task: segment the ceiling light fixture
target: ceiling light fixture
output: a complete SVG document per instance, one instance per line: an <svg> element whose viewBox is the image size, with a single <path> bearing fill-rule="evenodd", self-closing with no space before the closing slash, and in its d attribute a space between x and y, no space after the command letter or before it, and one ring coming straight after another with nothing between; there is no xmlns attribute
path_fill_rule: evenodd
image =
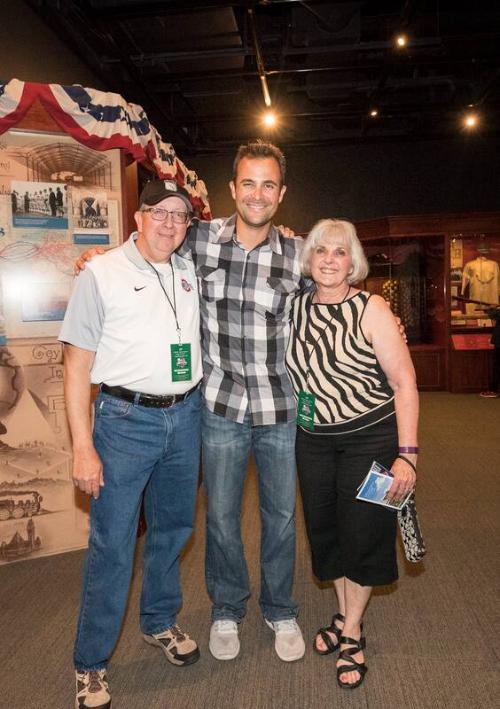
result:
<svg viewBox="0 0 500 709"><path fill-rule="evenodd" d="M470 112L465 115L464 122L465 127L469 129L473 129L476 128L479 122L479 118L477 114L473 112Z"/></svg>
<svg viewBox="0 0 500 709"><path fill-rule="evenodd" d="M266 111L263 115L263 121L265 125L265 126L271 128L275 126L277 122L277 117L275 113L273 111L269 110L270 111Z"/></svg>
<svg viewBox="0 0 500 709"><path fill-rule="evenodd" d="M407 35L401 34L396 37L396 44L398 48L403 48L407 45L408 41Z"/></svg>
<svg viewBox="0 0 500 709"><path fill-rule="evenodd" d="M377 117L379 114L379 113L378 109L374 108L372 108L369 113L369 115L373 118Z"/></svg>

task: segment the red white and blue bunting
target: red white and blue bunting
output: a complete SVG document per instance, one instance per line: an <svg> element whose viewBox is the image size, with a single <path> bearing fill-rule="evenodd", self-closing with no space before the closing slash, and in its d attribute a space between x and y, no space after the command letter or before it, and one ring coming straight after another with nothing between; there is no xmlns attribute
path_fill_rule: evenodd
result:
<svg viewBox="0 0 500 709"><path fill-rule="evenodd" d="M67 86L26 82L13 79L8 82L0 82L0 135L17 124L21 120L35 100L39 99L47 111L61 129L79 142L95 150L101 151L117 148L123 150L130 160L142 161L149 160L154 166L158 176L163 179L174 179L187 190L202 219L211 219L207 190L203 181L178 158L172 145L163 141L157 130L151 125L146 114L141 106L127 102L118 94L100 91L77 85Z"/></svg>

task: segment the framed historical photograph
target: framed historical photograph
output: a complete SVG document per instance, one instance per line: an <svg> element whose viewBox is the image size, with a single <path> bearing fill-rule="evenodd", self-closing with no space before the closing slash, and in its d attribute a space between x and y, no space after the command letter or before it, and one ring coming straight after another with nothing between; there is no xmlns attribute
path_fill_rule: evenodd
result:
<svg viewBox="0 0 500 709"><path fill-rule="evenodd" d="M67 185L63 183L34 182L11 180L11 187L12 226L18 228L41 229L39 228L62 229L68 229L67 202Z"/></svg>
<svg viewBox="0 0 500 709"><path fill-rule="evenodd" d="M106 191L89 188L83 189L73 188L71 193L73 218L73 243L80 245L105 245L110 243L109 227L110 219L108 199Z"/></svg>

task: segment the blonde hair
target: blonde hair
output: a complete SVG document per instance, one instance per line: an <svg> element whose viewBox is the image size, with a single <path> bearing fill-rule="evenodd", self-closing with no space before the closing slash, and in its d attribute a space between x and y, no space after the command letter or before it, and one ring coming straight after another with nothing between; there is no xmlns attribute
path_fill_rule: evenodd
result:
<svg viewBox="0 0 500 709"><path fill-rule="evenodd" d="M366 278L369 272L369 268L367 260L353 224L347 221L332 219L323 219L316 223L311 230L305 240L301 256L301 270L304 275L310 276L310 258L312 252L322 240L328 237L341 237L343 242L349 250L352 262L352 269L347 278L347 283L351 285L359 282Z"/></svg>

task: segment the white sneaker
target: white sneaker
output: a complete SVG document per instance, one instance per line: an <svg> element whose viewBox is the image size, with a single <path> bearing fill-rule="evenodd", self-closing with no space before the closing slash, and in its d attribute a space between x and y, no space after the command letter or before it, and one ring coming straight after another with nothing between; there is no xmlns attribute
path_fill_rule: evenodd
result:
<svg viewBox="0 0 500 709"><path fill-rule="evenodd" d="M285 662L289 662L297 660L303 657L305 652L305 645L301 631L295 618L275 621L269 621L265 619L266 624L275 632L275 649L279 658Z"/></svg>
<svg viewBox="0 0 500 709"><path fill-rule="evenodd" d="M213 621L210 632L209 648L212 655L219 660L231 660L237 657L240 651L240 643L238 635L238 626L236 622L228 619Z"/></svg>

